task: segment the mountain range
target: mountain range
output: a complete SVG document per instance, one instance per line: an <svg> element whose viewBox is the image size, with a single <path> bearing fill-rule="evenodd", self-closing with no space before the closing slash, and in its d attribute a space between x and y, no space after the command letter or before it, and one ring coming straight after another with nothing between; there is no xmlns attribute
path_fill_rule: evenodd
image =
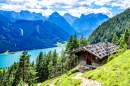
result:
<svg viewBox="0 0 130 86"><path fill-rule="evenodd" d="M74 35L76 32L78 36L78 39L81 35L82 34L86 36L84 37L88 37L94 29L104 21L108 20L110 18L105 15L101 14L94 14L84 15L82 14L80 18L76 17L73 16L68 13L67 13L62 16L57 12L52 13L48 18L47 18L40 13L30 12L25 10L24 12L23 10L20 12L8 11L4 11L0 10L0 29L1 33L0 34L0 53L2 53L8 50L11 51L15 51L26 50L43 48L52 47L58 42L61 42L66 41L69 39L70 35Z"/></svg>
<svg viewBox="0 0 130 86"><path fill-rule="evenodd" d="M108 20L110 18L108 16L101 13L96 13L98 14L91 13L93 14L86 15L82 14L80 18L78 18L73 22L72 27L78 32L82 34L86 37L90 37L88 36L100 25L104 22Z"/></svg>
<svg viewBox="0 0 130 86"><path fill-rule="evenodd" d="M64 19L66 19L66 20L72 27L73 22L77 19L79 18L77 17L75 17L71 15L68 13L67 13L63 15Z"/></svg>
<svg viewBox="0 0 130 86"><path fill-rule="evenodd" d="M104 24L97 26L99 27L95 29L97 30L93 31L93 32L89 37L88 39L91 44L99 43L100 42L104 42L106 39L110 42L112 42L113 34L116 33L116 34L119 38L118 39L122 36L120 35L123 34L126 28L130 29L130 8L128 8L128 9L124 11L124 12L117 15L113 17L107 21L103 23Z"/></svg>
<svg viewBox="0 0 130 86"><path fill-rule="evenodd" d="M64 30L72 35L74 35L76 32L78 35L78 31L77 33L75 29L73 29L73 28L60 14L56 12L53 13L49 16L48 21L50 21L50 22L55 24L60 27Z"/></svg>
<svg viewBox="0 0 130 86"><path fill-rule="evenodd" d="M101 13L94 14L94 13L87 15L82 14L80 17L80 18L72 16L71 14L67 13L62 16L57 12L53 12L48 18L44 16L43 17L41 13L30 12L26 10L22 10L19 12L10 11L6 11L0 10L0 14L2 14L8 19L12 21L20 20L21 19L26 20L30 20L34 21L39 20L46 20L50 22L55 24L70 34L73 35L74 35L76 32L79 36L83 34L85 37L89 37L89 35L99 26L97 25L101 25L103 22L108 20L109 18L109 17Z"/></svg>
<svg viewBox="0 0 130 86"><path fill-rule="evenodd" d="M10 11L6 11L0 10L0 14L2 14L8 19L12 21L21 20L19 19L28 20L46 20L46 18L44 15L43 17L41 13L30 12L26 10L22 10L19 12Z"/></svg>
<svg viewBox="0 0 130 86"><path fill-rule="evenodd" d="M34 21L26 20L18 20L14 22L12 22L6 18L1 14L0 15L0 46L0 53L2 53L8 50L11 52L14 51L28 50L37 49L41 49L50 47L54 47L57 42L62 42L69 39L70 35L65 31L56 25L47 21L43 20Z"/></svg>

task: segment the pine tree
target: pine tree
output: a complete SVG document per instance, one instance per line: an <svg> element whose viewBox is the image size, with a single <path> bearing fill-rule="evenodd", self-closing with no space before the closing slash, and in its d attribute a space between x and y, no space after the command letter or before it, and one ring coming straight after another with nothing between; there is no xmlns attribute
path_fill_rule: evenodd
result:
<svg viewBox="0 0 130 86"><path fill-rule="evenodd" d="M46 63L47 67L47 74L48 78L50 78L49 73L49 67L48 66L51 61L52 53L50 50L47 55L47 59Z"/></svg>
<svg viewBox="0 0 130 86"><path fill-rule="evenodd" d="M36 67L37 77L39 77L38 79L38 83L39 82L43 81L42 69L43 63L43 52L40 52L40 53L36 60Z"/></svg>
<svg viewBox="0 0 130 86"><path fill-rule="evenodd" d="M20 68L22 72L21 71L23 83L25 81L26 75L28 71L27 70L29 66L29 61L28 63L30 55L28 55L27 51L23 51L22 55L23 53L23 55L20 56L20 60L19 67Z"/></svg>
<svg viewBox="0 0 130 86"><path fill-rule="evenodd" d="M0 71L0 86L2 86L3 85L2 80L3 74L2 76L2 71Z"/></svg>
<svg viewBox="0 0 130 86"><path fill-rule="evenodd" d="M33 59L32 65L33 69L35 66L34 61Z"/></svg>
<svg viewBox="0 0 130 86"><path fill-rule="evenodd" d="M14 71L16 71L15 76L13 77L15 77L12 83L12 86L15 86L21 83L22 81L23 83L27 81L26 77L27 78L28 69L29 65L28 62L30 55L28 55L27 51L23 51L22 54L24 54L20 56L19 63L14 63L13 68ZM22 80L21 81L21 79L22 79Z"/></svg>
<svg viewBox="0 0 130 86"><path fill-rule="evenodd" d="M72 44L73 42L73 49L77 49L79 46L79 45L76 33L75 32L74 38Z"/></svg>
<svg viewBox="0 0 130 86"><path fill-rule="evenodd" d="M14 63L10 68L11 74L11 78L10 76L11 80L11 86L15 86L20 83L21 77L21 68L19 66L19 62L16 63L15 61Z"/></svg>
<svg viewBox="0 0 130 86"><path fill-rule="evenodd" d="M12 86L16 86L20 83L21 79L21 69L18 65L18 69L16 70L15 77L13 81Z"/></svg>
<svg viewBox="0 0 130 86"><path fill-rule="evenodd" d="M48 68L49 74L48 79L52 78L53 74L52 63L53 62L49 62Z"/></svg>
<svg viewBox="0 0 130 86"><path fill-rule="evenodd" d="M117 45L118 43L118 38L116 34L117 33L114 33L112 41L112 43Z"/></svg>
<svg viewBox="0 0 130 86"><path fill-rule="evenodd" d="M48 67L47 62L47 56L45 52L43 56L43 61L42 70L43 80L49 79L48 78L48 73L47 75L48 69L47 65Z"/></svg>
<svg viewBox="0 0 130 86"><path fill-rule="evenodd" d="M80 47L83 47L84 45L84 39L83 34L80 39Z"/></svg>
<svg viewBox="0 0 130 86"><path fill-rule="evenodd" d="M70 62L69 64L70 60L68 54L66 54L65 57L66 58L65 61L64 71L67 73L67 72L70 68Z"/></svg>
<svg viewBox="0 0 130 86"><path fill-rule="evenodd" d="M65 62L65 53L63 49L62 48L61 57L61 73L62 75L64 70L62 69L64 69L64 65L63 65Z"/></svg>
<svg viewBox="0 0 130 86"><path fill-rule="evenodd" d="M3 75L2 79L4 79L2 81L4 85L6 82L6 76L5 69L3 69Z"/></svg>
<svg viewBox="0 0 130 86"><path fill-rule="evenodd" d="M7 85L8 86L10 85L10 75L11 73L9 68L8 67L6 74L6 85L5 86Z"/></svg>
<svg viewBox="0 0 130 86"><path fill-rule="evenodd" d="M67 42L66 49L67 52L69 52L73 50L73 37L71 36L69 40L69 42Z"/></svg>
<svg viewBox="0 0 130 86"><path fill-rule="evenodd" d="M28 83L28 86L33 86L35 82L38 77L36 77L37 72L36 71L32 65L31 66L30 59L28 59L29 67L28 67L27 80L26 82ZM33 63L31 64L34 64L34 60Z"/></svg>
<svg viewBox="0 0 130 86"><path fill-rule="evenodd" d="M80 47L83 47L88 45L89 44L87 39L83 37L83 34L80 39Z"/></svg>
<svg viewBox="0 0 130 86"><path fill-rule="evenodd" d="M56 71L57 59L58 55L56 51L56 49L55 49L52 55L52 64L54 67L54 77L56 77Z"/></svg>
<svg viewBox="0 0 130 86"><path fill-rule="evenodd" d="M124 34L121 34L121 36L119 42L119 46L122 47L123 47L125 43L124 38Z"/></svg>
<svg viewBox="0 0 130 86"><path fill-rule="evenodd" d="M14 74L14 70L12 66L9 68L8 69L8 76L7 77L8 81L8 85L11 86L11 85L13 82L14 77L13 79ZM18 64L17 63L17 65L18 65Z"/></svg>
<svg viewBox="0 0 130 86"><path fill-rule="evenodd" d="M125 43L128 45L128 41L130 34L129 29L125 29L125 33L124 38Z"/></svg>

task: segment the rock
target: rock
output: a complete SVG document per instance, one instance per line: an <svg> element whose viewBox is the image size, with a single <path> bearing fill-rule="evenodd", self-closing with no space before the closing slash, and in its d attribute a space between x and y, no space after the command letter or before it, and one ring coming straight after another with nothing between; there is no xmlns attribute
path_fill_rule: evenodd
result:
<svg viewBox="0 0 130 86"><path fill-rule="evenodd" d="M84 69L89 69L89 67L88 66L84 66Z"/></svg>
<svg viewBox="0 0 130 86"><path fill-rule="evenodd" d="M106 70L106 68L103 68L103 70Z"/></svg>
<svg viewBox="0 0 130 86"><path fill-rule="evenodd" d="M80 70L76 69L72 71L72 73L79 72L79 71Z"/></svg>

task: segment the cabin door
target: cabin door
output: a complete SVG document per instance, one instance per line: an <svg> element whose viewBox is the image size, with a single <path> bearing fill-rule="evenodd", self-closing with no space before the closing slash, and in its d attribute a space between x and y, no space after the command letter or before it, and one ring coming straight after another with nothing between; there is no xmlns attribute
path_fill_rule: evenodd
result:
<svg viewBox="0 0 130 86"><path fill-rule="evenodd" d="M91 56L87 56L87 63L88 65L92 65L92 57Z"/></svg>

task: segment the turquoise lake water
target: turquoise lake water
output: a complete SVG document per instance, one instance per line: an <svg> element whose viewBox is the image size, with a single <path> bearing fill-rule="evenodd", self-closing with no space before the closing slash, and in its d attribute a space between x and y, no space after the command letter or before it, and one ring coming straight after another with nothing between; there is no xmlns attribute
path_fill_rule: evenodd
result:
<svg viewBox="0 0 130 86"><path fill-rule="evenodd" d="M17 53L15 54L0 54L0 67L3 67L1 68L6 67L10 67L14 62L18 62L20 57L20 55L23 55L21 53ZM32 50L28 51L29 52L27 53L31 55L30 59L31 63L33 60L36 61L36 59L40 52L41 50L44 54L46 52L47 54L50 50L53 51L56 49L59 54L61 53L62 48L65 49L65 47L52 47L54 48L49 48L36 50Z"/></svg>

